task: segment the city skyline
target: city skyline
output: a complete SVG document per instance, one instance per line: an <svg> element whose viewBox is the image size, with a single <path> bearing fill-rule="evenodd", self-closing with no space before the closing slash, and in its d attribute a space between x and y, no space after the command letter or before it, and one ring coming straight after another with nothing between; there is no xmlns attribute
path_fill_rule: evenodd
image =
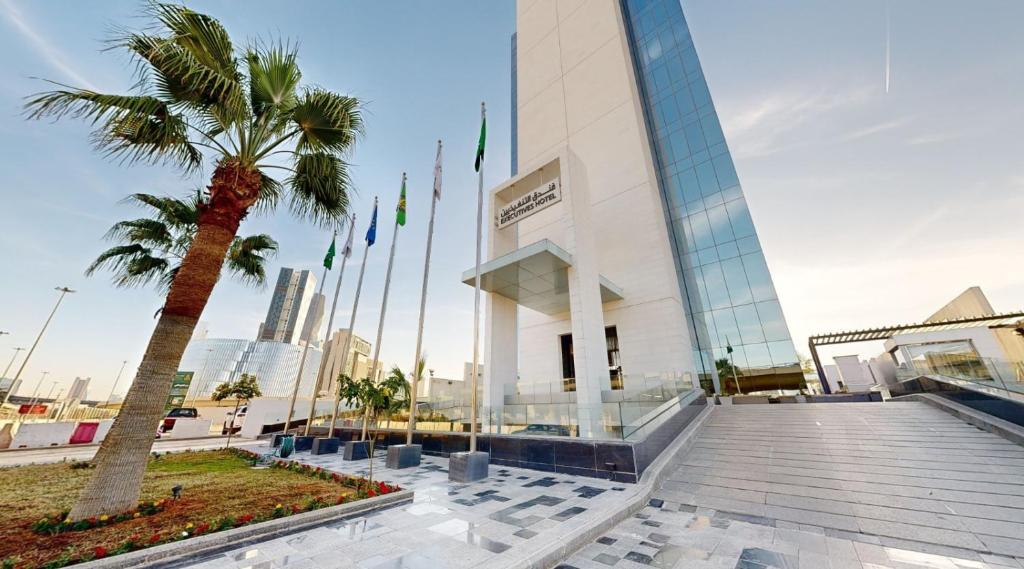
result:
<svg viewBox="0 0 1024 569"><path fill-rule="evenodd" d="M1020 7L990 4L988 12L959 10L953 2L931 3L927 14L904 5L892 7L893 49L889 93L885 93L883 3L840 6L834 15L803 2L786 2L775 8L684 2L686 13L796 346L803 353L809 333L891 321L918 321L927 308L971 285L982 285L998 308L1018 308L1024 295L1024 278L1009 269L1012 251L1022 249L1021 237L1005 224L989 223L993 212L1021 210L1024 172L1012 159L1021 153L1022 112L1011 101L1023 81L1007 71L1020 67L1022 48L1009 23L1024 12ZM410 171L410 224L403 231L381 359L407 368L410 364L435 139L446 140L445 191L440 205L424 347L439 375L455 376L470 355L472 300L457 276L471 261L473 174L469 168L479 99L487 99L491 118L486 185L497 183L509 172L508 40L515 27L511 3L450 3L431 11L411 5L390 22L391 10L335 8L368 23L366 30L413 37L369 54L358 37L346 38L336 62L323 34L310 33L281 13L276 34L303 40L301 54L319 83L370 98L369 136L355 154L357 234L364 231L374 193L381 197L383 235L389 230L401 170ZM161 299L153 290L115 290L102 275L86 280L81 270L103 247L102 230L132 210L116 202L131 191L184 195L202 179L183 180L167 168L121 168L92 153L82 135L85 125L24 123L20 98L46 87L30 75L110 89L127 81L116 62L98 53L100 39L72 30L75 10L56 9L57 4L3 3L0 7L16 77L0 93L0 132L23 135L0 145L15 163L29 163L45 144L56 144L65 168L43 179L26 171L10 171L0 178L6 193L24 187L0 219L7 229L0 239L0 263L21 275L3 285L7 302L0 355L9 358L12 347L30 345L53 301L52 286L67 285L82 291L66 301L21 379L30 390L43 370L67 384L76 376L92 376L96 393L107 393L124 358L134 370ZM203 318L213 337L249 337L259 324L271 287L256 291L222 279ZM268 267L268 276L284 266L318 271L330 234L280 217L247 220L246 231L267 231L281 242L281 253ZM371 252L357 334L373 338L388 243L383 238ZM92 31L138 13L134 1L80 11ZM197 3L249 37L265 32L265 24L230 12L220 3ZM348 272L339 303L337 321L347 318L355 278ZM974 39L950 48L936 38L954 32ZM764 20L795 29L794 37L779 39ZM968 93L981 100L950 115L947 110ZM801 49L800 41L828 46L815 56ZM412 76L420 86L414 97L401 88ZM428 117L410 133L404 122ZM412 45L429 46L422 54L412 54ZM825 33L843 18L839 33Z"/></svg>

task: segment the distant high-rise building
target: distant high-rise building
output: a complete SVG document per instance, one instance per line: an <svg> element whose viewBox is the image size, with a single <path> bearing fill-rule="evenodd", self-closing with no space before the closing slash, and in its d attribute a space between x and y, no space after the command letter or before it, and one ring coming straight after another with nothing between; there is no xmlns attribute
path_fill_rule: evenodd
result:
<svg viewBox="0 0 1024 569"><path fill-rule="evenodd" d="M280 398L289 397L293 391L300 361L305 350L300 346L281 342L223 338L208 338L191 341L185 351L178 368L180 372L193 372L192 379L187 398L208 399L219 384L229 381L235 381L243 374L255 375L264 398ZM315 347L305 352L306 360L299 386L300 397L306 397L310 393L320 365L321 351Z"/></svg>
<svg viewBox="0 0 1024 569"><path fill-rule="evenodd" d="M323 319L326 299L324 295L319 293L315 293L307 313L300 338L300 343L311 343L312 346L320 347L321 343L319 335Z"/></svg>
<svg viewBox="0 0 1024 569"><path fill-rule="evenodd" d="M338 329L324 346L324 357L326 362L321 382L321 392L333 394L339 374L353 375L352 369L353 361L355 361L355 378L363 378L368 376L373 363L370 353L371 346L369 342L357 335L353 336L347 357L343 357L343 350L349 335L349 329ZM378 365L374 378L378 381L383 379L385 372L382 365Z"/></svg>
<svg viewBox="0 0 1024 569"><path fill-rule="evenodd" d="M91 380L89 377L85 378L76 377L67 393L66 398L68 400L84 400L87 398L88 386Z"/></svg>
<svg viewBox="0 0 1024 569"><path fill-rule="evenodd" d="M307 270L301 271L289 268L281 268L266 318L259 331L258 340L282 342L298 345L305 336L306 321L314 304L316 279L312 272ZM321 318L323 309L321 303L320 310Z"/></svg>

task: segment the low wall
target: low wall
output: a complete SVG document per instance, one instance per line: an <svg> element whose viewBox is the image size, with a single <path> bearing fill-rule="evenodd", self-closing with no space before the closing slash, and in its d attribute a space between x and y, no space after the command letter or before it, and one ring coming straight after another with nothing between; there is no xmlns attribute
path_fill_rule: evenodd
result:
<svg viewBox="0 0 1024 569"><path fill-rule="evenodd" d="M681 407L640 441L594 440L566 437L477 434L477 450L490 453L490 464L635 483L644 471L707 406L707 400L702 394L694 399L680 403ZM423 454L446 457L452 453L468 451L470 433L415 431L413 443L422 445ZM376 446L383 447L406 443L405 430L381 430L375 434ZM359 440L361 433L360 427L343 427L334 429L334 435L344 441ZM318 436L327 436L327 427L312 427L310 433Z"/></svg>
<svg viewBox="0 0 1024 569"><path fill-rule="evenodd" d="M10 448L14 449L21 448L37 448L64 445L68 444L77 424L76 422L56 422L54 423L22 423L15 434Z"/></svg>
<svg viewBox="0 0 1024 569"><path fill-rule="evenodd" d="M197 438L209 436L211 425L211 419L185 419L179 418L175 420L173 428L161 436L179 439L190 438Z"/></svg>

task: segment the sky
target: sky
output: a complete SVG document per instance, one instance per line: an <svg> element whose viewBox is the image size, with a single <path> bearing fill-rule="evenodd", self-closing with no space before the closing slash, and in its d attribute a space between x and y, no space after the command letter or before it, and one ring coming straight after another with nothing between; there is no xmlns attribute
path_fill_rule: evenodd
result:
<svg viewBox="0 0 1024 569"><path fill-rule="evenodd" d="M683 0L684 8L798 351L806 352L806 336L815 333L921 320L968 286L981 285L998 311L1024 308L1024 234L1019 230L1024 203L1024 37L1019 32L1024 3L1008 0L849 0L815 1ZM441 377L461 377L463 362L471 358L473 291L458 279L473 263L476 176L472 169L481 100L488 102L489 132L485 185L494 186L509 176L510 36L516 27L513 1L253 2L201 1L187 4L221 19L239 46L259 38L298 40L304 81L364 99L367 132L352 156L358 236L363 234L375 194L382 202L378 243L371 249L355 332L372 341L376 333L395 204L403 170L409 175L408 224L400 230L381 359L408 369L412 365L435 146L439 138L445 143L444 194L438 208L424 344L429 366ZM119 165L90 149L88 126L74 120L26 122L22 109L24 97L47 87L42 78L103 91L124 92L134 83L127 56L104 48L116 26L145 27L139 1L85 2L0 0L0 275L0 364L5 367L15 347L29 347L56 299L55 286L78 290L66 298L22 376L28 392L49 371L42 389L68 387L75 376L93 377L90 396L105 399L124 360L130 375L140 361L162 300L154 289L115 289L105 274L85 278L83 270L107 245L101 237L112 223L141 213L120 200L135 191L179 196L204 185L209 170L186 178L170 167ZM246 220L240 234L269 233L280 242L280 254L268 265L269 284L260 290L223 277L203 315L213 337L253 338L270 302L272 284L281 266L319 271L330 234L280 213ZM357 247L344 279L335 328L347 325L362 246ZM332 293L337 271L329 276L327 294ZM888 11L890 56L886 62Z"/></svg>

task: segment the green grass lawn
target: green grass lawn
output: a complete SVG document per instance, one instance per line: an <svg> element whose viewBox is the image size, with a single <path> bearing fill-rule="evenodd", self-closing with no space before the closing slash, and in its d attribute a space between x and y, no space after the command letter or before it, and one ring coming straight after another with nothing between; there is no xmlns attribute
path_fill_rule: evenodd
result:
<svg viewBox="0 0 1024 569"><path fill-rule="evenodd" d="M53 535L38 534L32 529L33 524L45 516L68 510L93 470L72 468L68 463L23 466L0 469L0 561L19 560L13 567L26 568L42 567L62 558L75 558L92 555L97 546L112 551L129 539L146 543L156 535L163 538L203 524L216 528L220 520L251 515L257 518L269 516L279 504L290 511L293 505L300 509L311 499L321 497L333 504L341 495L352 496L355 491L336 482L278 468L253 469L248 460L230 451L218 450L164 455L150 460L144 480L142 500L153 501L170 498L172 486L181 485L184 489L180 500L168 501L165 509L157 514L81 531L69 531Z"/></svg>

